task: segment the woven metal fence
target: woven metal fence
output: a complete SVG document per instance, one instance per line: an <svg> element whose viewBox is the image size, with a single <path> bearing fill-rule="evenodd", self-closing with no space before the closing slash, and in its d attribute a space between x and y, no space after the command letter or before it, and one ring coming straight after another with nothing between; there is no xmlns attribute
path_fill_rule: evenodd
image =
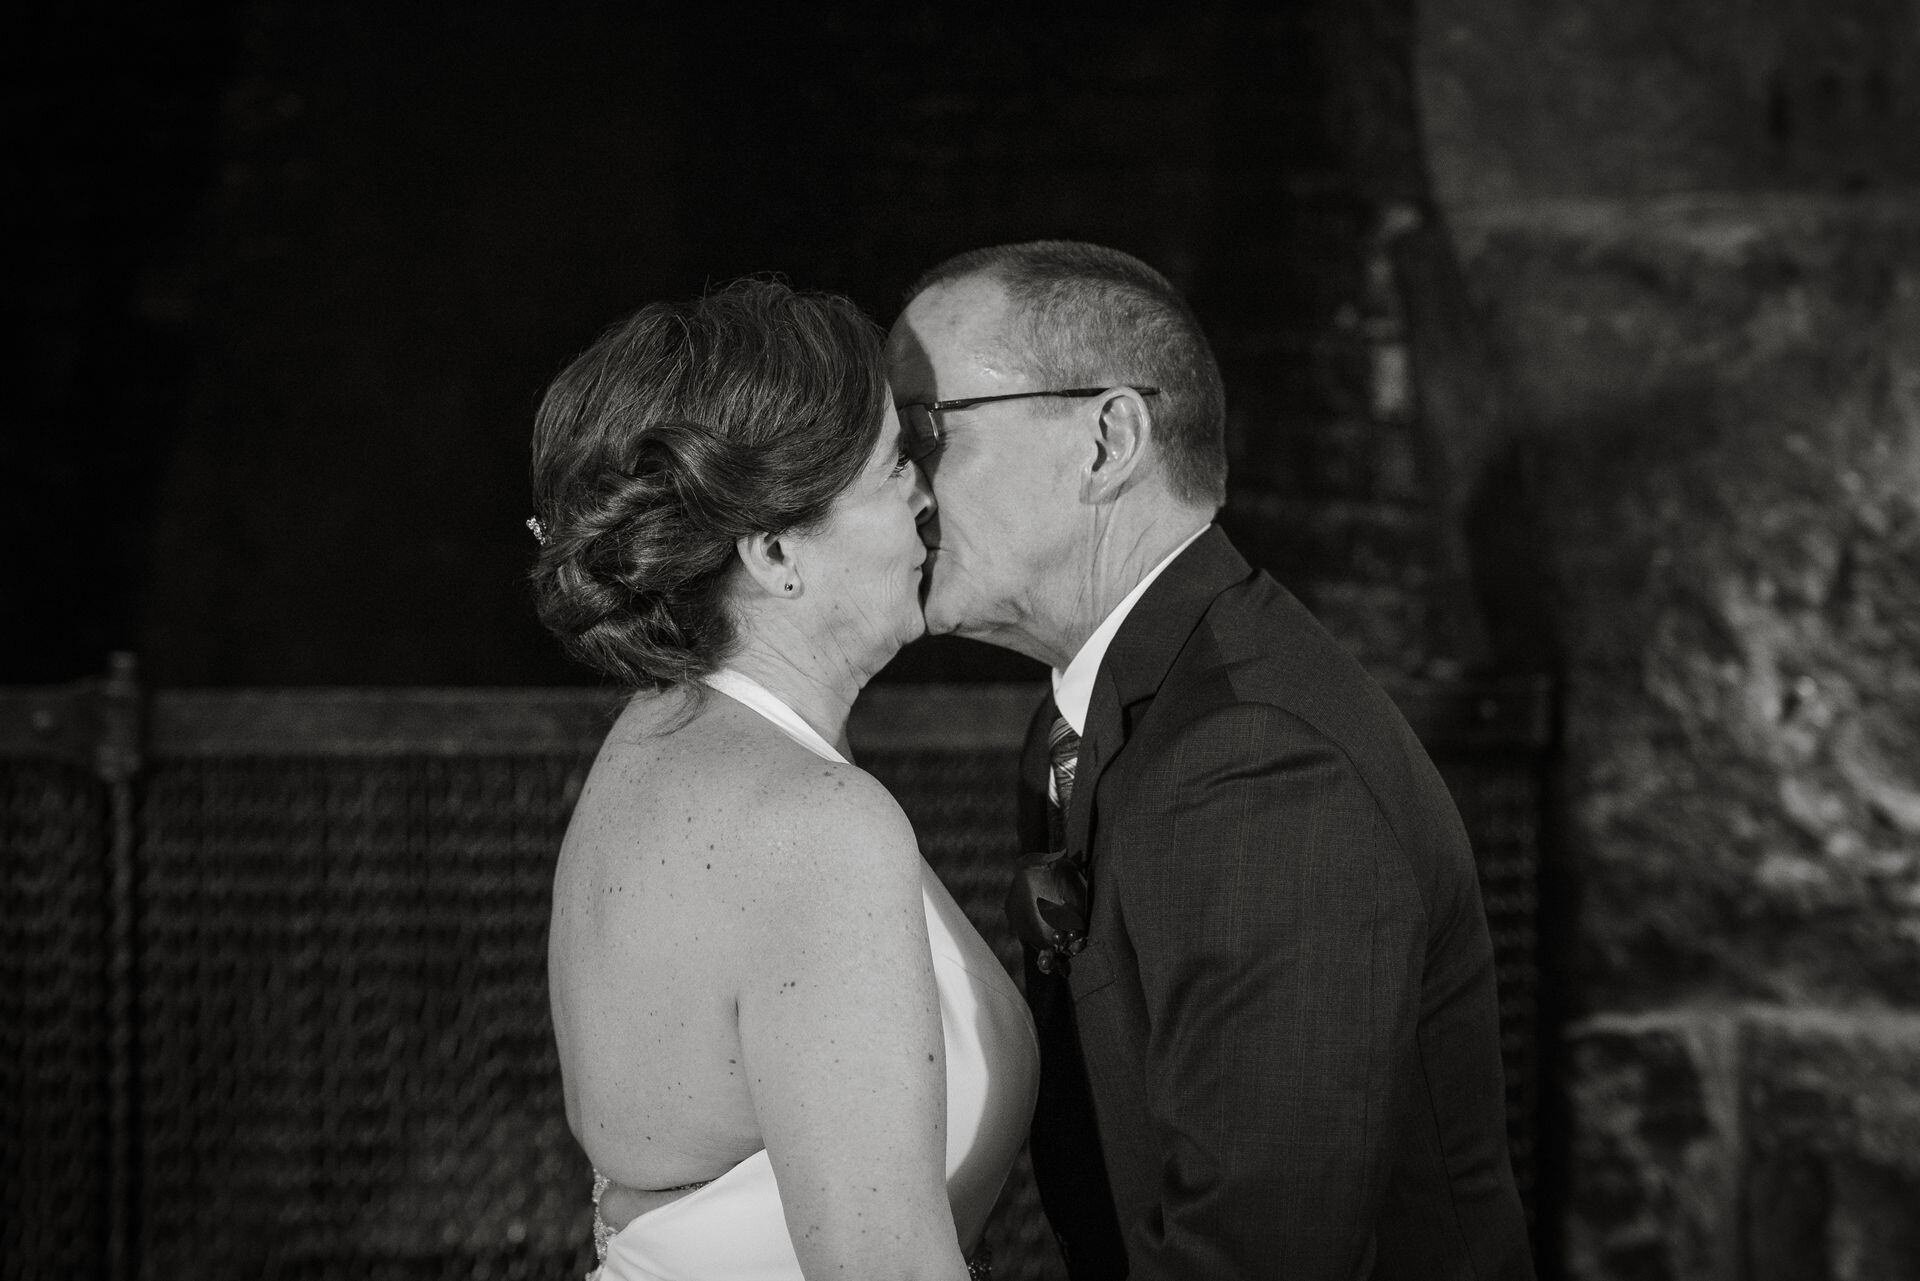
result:
<svg viewBox="0 0 1920 1281"><path fill-rule="evenodd" d="M545 990L544 949L552 860L584 774L615 707L605 693L567 690L411 690L139 691L126 668L104 683L0 694L0 1278L543 1280L578 1277L591 1266L587 1165L565 1128ZM1537 1110L1535 894L1547 697L1537 683L1417 687L1395 691L1451 782L1477 846L1499 963L1514 1162L1531 1191ZM901 798L928 859L1012 970L1019 966L997 910L1012 856L1014 759L1036 688L892 685L868 691L851 728L857 758ZM989 1227L999 1278L1060 1275L1024 1162Z"/></svg>

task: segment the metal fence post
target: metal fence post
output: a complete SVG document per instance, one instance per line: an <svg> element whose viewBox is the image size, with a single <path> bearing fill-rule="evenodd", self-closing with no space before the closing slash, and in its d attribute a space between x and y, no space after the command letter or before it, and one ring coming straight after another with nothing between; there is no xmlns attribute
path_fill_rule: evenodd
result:
<svg viewBox="0 0 1920 1281"><path fill-rule="evenodd" d="M136 1275L139 1140L137 967L135 781L142 768L143 718L136 659L132 653L115 652L100 690L98 732L94 757L95 774L108 786L112 829L107 854L106 955L108 1135L107 1274L111 1281L133 1281Z"/></svg>

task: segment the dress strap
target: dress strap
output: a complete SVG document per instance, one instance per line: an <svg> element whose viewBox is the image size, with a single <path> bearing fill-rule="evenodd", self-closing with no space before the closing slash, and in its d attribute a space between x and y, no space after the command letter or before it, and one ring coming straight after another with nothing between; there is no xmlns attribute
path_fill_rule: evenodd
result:
<svg viewBox="0 0 1920 1281"><path fill-rule="evenodd" d="M722 667L702 678L704 684L751 709L779 728L792 739L822 758L841 763L849 763L813 726L808 723L787 703L758 682L735 669Z"/></svg>

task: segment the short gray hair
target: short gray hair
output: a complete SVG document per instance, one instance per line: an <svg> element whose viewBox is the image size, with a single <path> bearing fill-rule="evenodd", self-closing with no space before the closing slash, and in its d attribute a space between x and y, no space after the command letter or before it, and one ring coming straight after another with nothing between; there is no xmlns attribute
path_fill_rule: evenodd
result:
<svg viewBox="0 0 1920 1281"><path fill-rule="evenodd" d="M1170 489L1184 501L1218 508L1225 500L1224 387L1214 354L1191 308L1166 278L1138 258L1114 249L1079 241L1044 240L975 249L950 258L924 273L908 292L908 302L930 288L970 277L989 277L1006 288L1015 316L1003 341L1009 355L1034 377L1056 387L1080 386L1112 378L1160 388L1153 419Z"/></svg>

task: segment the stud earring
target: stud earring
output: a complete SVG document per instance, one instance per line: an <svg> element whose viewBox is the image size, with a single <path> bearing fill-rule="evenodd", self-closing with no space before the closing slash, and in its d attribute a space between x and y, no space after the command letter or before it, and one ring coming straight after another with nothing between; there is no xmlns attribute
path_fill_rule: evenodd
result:
<svg viewBox="0 0 1920 1281"><path fill-rule="evenodd" d="M783 585L783 591L790 593L795 590L795 584L790 581Z"/></svg>

